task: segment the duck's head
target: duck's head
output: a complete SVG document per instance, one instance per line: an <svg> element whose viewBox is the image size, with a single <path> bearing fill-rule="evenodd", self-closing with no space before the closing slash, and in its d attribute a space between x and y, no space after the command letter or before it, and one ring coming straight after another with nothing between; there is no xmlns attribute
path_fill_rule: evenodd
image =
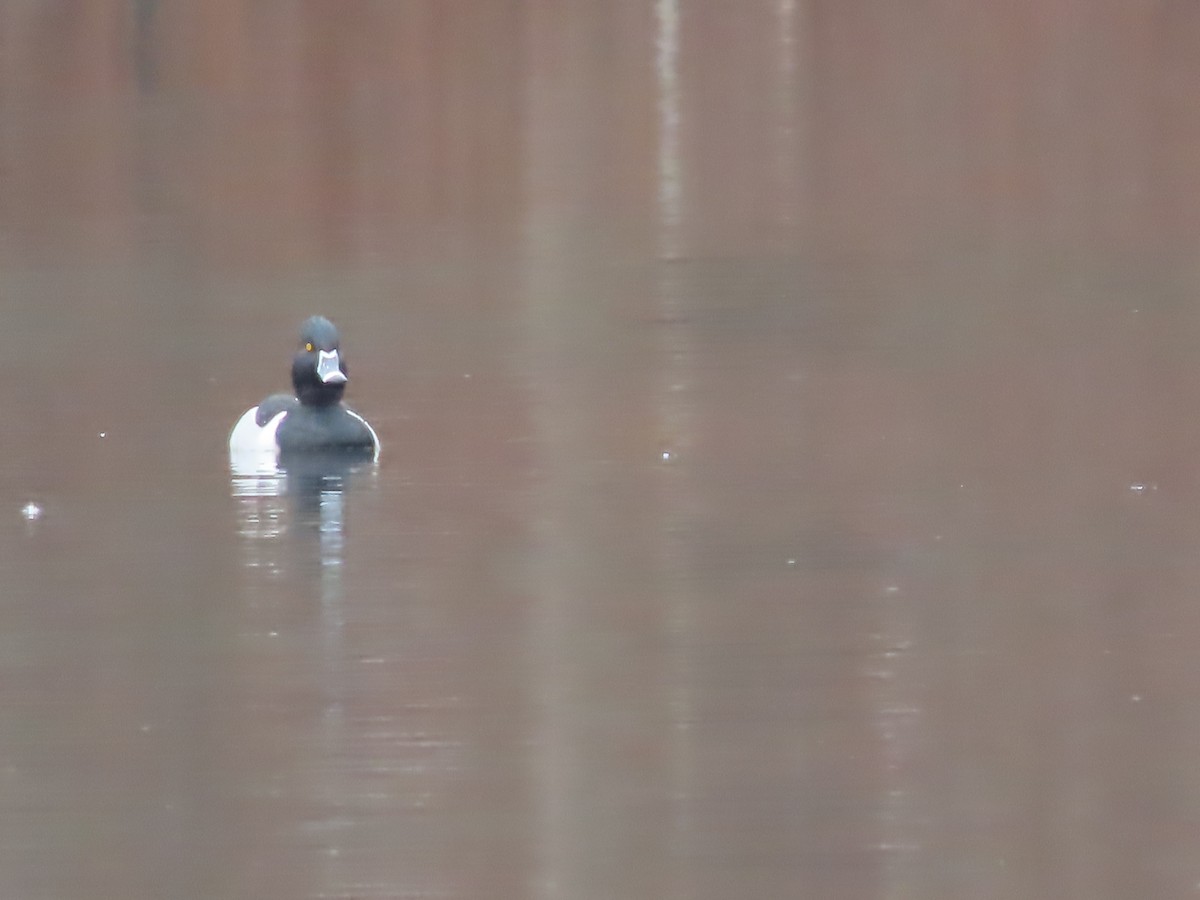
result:
<svg viewBox="0 0 1200 900"><path fill-rule="evenodd" d="M313 316L302 324L300 332L300 347L293 360L292 379L296 395L302 404L313 406L324 406L336 404L342 399L348 377L345 367L340 355L340 338L337 330L331 321L321 316Z"/></svg>

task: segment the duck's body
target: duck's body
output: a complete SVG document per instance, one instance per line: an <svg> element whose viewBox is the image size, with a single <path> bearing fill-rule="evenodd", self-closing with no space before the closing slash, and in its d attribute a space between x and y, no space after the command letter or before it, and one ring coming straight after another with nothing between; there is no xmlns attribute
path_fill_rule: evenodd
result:
<svg viewBox="0 0 1200 900"><path fill-rule="evenodd" d="M232 454L259 453L300 453L308 451L346 451L368 453L377 458L380 444L374 429L361 417L343 404L342 397L348 377L339 353L340 340L336 327L327 319L318 316L307 319L300 330L300 348L292 361L292 379L295 395L273 394L242 415L230 434L229 446Z"/></svg>

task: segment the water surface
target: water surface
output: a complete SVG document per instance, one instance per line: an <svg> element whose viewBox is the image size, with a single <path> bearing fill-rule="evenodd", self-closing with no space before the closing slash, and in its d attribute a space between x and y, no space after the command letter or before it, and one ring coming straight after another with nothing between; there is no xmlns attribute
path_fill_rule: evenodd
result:
<svg viewBox="0 0 1200 900"><path fill-rule="evenodd" d="M1181 5L1028 3L991 11L791 2L679 3L130 4L103 1L79 9L21 2L0 8L0 314L6 382L0 480L0 895L16 897L646 897L1176 897L1200 887L1197 678L1200 341L1197 16ZM379 464L250 476L229 471L225 435L242 410L284 385L297 326L315 311L338 322L352 378L347 396L384 440Z"/></svg>

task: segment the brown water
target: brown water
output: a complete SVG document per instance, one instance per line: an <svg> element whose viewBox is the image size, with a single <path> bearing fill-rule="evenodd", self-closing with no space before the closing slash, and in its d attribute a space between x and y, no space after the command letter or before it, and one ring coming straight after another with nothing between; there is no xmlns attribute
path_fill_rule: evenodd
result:
<svg viewBox="0 0 1200 900"><path fill-rule="evenodd" d="M1200 886L1200 227L1200 12L1189 4L1025 2L975 10L971 4L610 2L38 3L0 4L0 415L0 898L899 898L1190 897ZM298 321L319 310L340 323L353 377L348 398L379 430L385 449L376 468L278 479L231 475L225 434L242 410L284 384Z"/></svg>

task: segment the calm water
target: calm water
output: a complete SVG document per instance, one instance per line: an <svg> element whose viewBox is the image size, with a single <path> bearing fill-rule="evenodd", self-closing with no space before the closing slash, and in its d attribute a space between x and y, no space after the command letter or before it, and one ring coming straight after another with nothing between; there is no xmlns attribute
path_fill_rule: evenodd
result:
<svg viewBox="0 0 1200 900"><path fill-rule="evenodd" d="M990 12L937 3L899 13L886 4L637 2L23 3L0 6L0 414L0 896L18 898L903 898L1186 897L1200 893L1200 169L1200 11L1188 4L1019 2ZM385 442L379 465L259 477L231 474L224 441L239 413L285 383L298 322L315 311L339 322L352 378L347 396Z"/></svg>

